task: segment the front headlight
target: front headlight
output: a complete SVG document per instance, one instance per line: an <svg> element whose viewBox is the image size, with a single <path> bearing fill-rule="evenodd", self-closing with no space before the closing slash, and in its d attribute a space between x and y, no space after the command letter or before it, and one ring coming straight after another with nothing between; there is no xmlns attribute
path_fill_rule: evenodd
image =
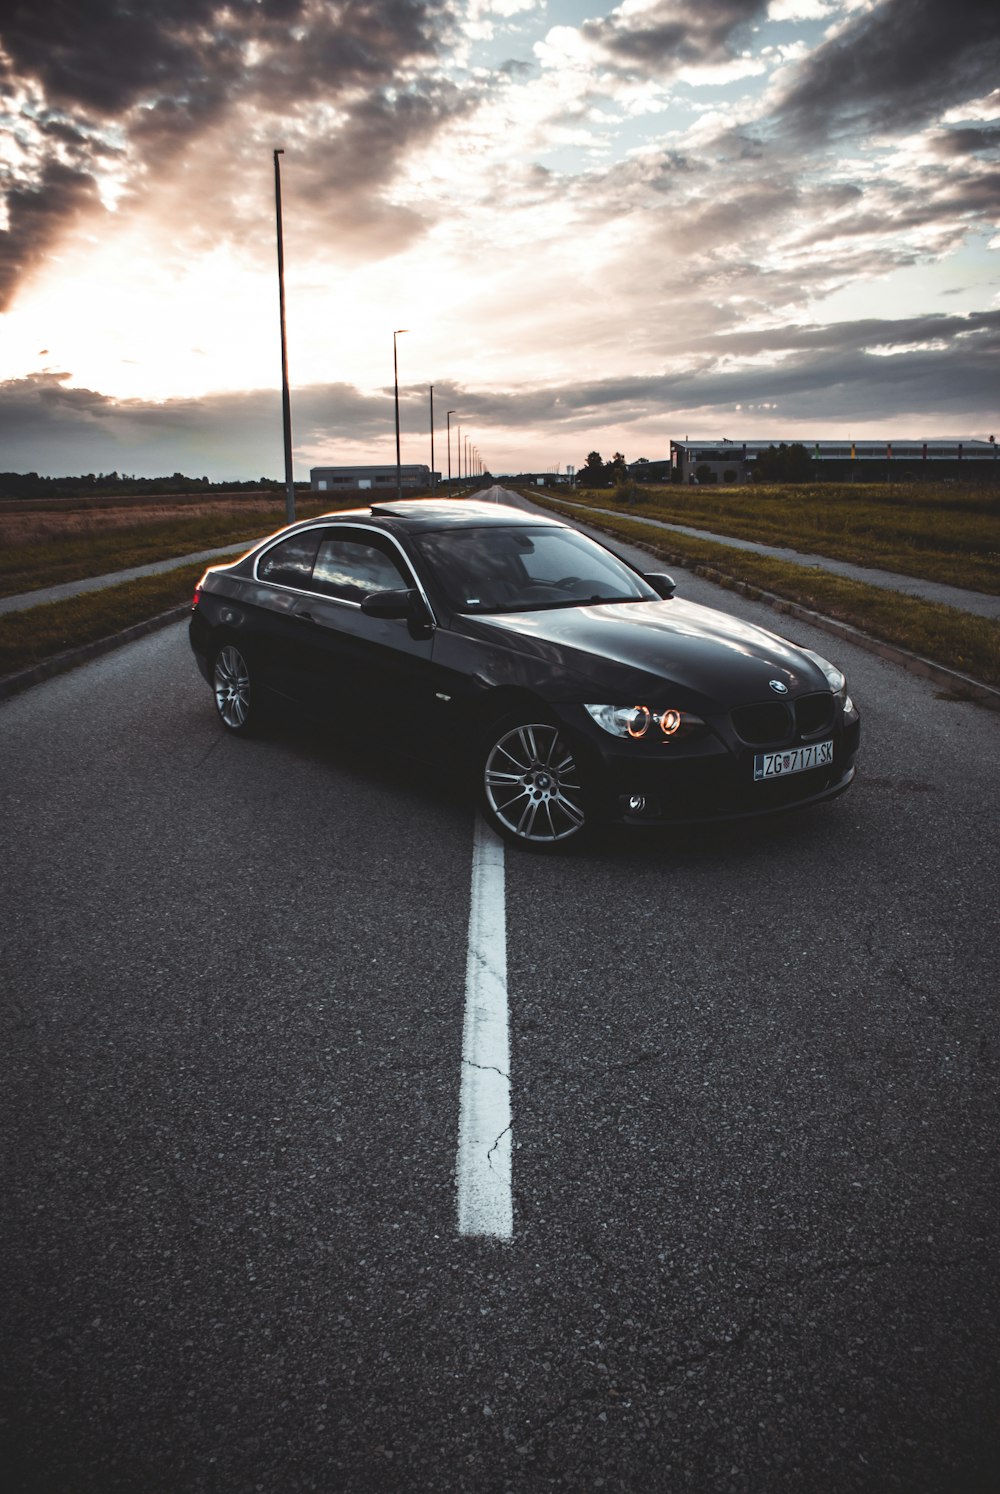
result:
<svg viewBox="0 0 1000 1494"><path fill-rule="evenodd" d="M595 722L611 735L638 740L648 737L669 740L693 734L706 729L704 721L692 713L671 707L652 712L647 706L619 706L600 704L588 704L583 707Z"/></svg>
<svg viewBox="0 0 1000 1494"><path fill-rule="evenodd" d="M846 692L846 679L842 671L823 657L809 649L800 650L815 663L823 672L834 695L840 698L846 709L849 705L849 699Z"/></svg>

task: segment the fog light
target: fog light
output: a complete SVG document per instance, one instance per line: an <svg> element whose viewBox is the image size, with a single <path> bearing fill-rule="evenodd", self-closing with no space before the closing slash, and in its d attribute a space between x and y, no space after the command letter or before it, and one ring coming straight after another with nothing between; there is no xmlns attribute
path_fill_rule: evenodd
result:
<svg viewBox="0 0 1000 1494"><path fill-rule="evenodd" d="M629 795L627 801L629 813L640 814L645 810L646 804L645 796L638 794Z"/></svg>

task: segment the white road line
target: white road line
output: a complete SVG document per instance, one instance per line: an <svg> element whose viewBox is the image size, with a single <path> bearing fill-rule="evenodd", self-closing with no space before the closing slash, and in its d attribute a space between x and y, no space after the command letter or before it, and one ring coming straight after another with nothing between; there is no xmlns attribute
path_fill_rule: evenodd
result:
<svg viewBox="0 0 1000 1494"><path fill-rule="evenodd" d="M459 1234L511 1239L513 1231L509 1032L508 1015L504 861L503 843L478 815L474 835L456 1178Z"/></svg>

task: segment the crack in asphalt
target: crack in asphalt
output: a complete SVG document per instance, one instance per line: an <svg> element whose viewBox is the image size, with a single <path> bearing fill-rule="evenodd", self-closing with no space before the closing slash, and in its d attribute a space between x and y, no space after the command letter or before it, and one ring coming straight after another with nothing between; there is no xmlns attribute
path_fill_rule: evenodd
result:
<svg viewBox="0 0 1000 1494"><path fill-rule="evenodd" d="M208 748L196 763L196 767L201 767L218 749L225 738L219 736Z"/></svg>
<svg viewBox="0 0 1000 1494"><path fill-rule="evenodd" d="M463 1063L470 1067L486 1072L495 1072L501 1077L510 1082L510 1075L501 1070L496 1065L482 1065L468 1059L462 1059Z"/></svg>
<svg viewBox="0 0 1000 1494"><path fill-rule="evenodd" d="M496 1171L492 1163L492 1157L493 1153L497 1148L505 1135L512 1130L512 1126L508 1125L497 1137L487 1154L487 1160L488 1164L492 1170Z"/></svg>

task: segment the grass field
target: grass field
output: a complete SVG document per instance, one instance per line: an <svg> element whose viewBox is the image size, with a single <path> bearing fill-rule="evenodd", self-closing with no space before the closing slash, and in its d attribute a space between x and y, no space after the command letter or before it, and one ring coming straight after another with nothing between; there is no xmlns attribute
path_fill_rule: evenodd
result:
<svg viewBox="0 0 1000 1494"><path fill-rule="evenodd" d="M575 500L627 514L642 514L736 538L743 538L999 595L1000 591L1000 491L942 483L877 485L823 483L811 485L671 486L640 488L637 503L618 503L610 490L581 490L574 495Z"/></svg>
<svg viewBox="0 0 1000 1494"><path fill-rule="evenodd" d="M0 596L11 596L41 588L255 539L285 525L284 499L272 496L233 498L179 506L168 503L32 512L0 512ZM298 497L296 505L297 518L305 518L337 507L328 499Z"/></svg>

